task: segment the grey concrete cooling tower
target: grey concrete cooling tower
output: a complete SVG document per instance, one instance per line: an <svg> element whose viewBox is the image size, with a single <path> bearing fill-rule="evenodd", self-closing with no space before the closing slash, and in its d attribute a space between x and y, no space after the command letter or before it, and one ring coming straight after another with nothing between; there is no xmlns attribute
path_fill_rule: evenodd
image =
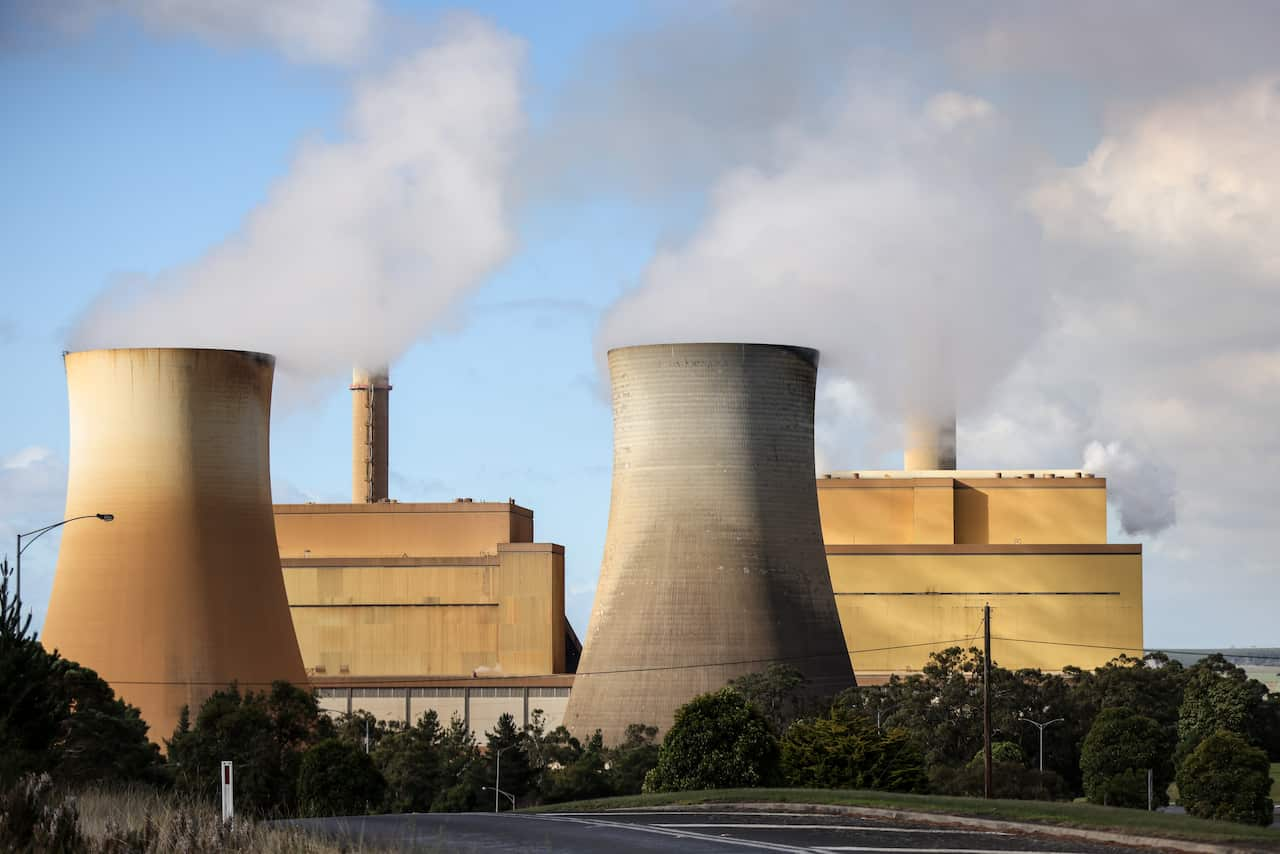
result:
<svg viewBox="0 0 1280 854"><path fill-rule="evenodd" d="M854 683L827 568L815 487L813 414L818 352L800 347L713 343L627 347L609 352L614 412L614 471L608 533L589 631L566 713L565 726L581 738L600 728L608 744L619 741L630 722L669 727L676 709L698 694L718 689L737 676L784 662L804 671L814 692L831 693Z"/></svg>

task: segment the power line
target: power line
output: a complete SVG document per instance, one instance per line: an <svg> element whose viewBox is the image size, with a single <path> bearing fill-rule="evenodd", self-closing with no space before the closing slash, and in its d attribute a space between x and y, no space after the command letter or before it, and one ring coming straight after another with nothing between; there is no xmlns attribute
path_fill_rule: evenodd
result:
<svg viewBox="0 0 1280 854"><path fill-rule="evenodd" d="M753 658L672 665L658 665L561 674L541 674L526 676L507 676L487 677L471 680L464 676L354 676L349 678L367 685L404 686L408 683L419 686L434 682L466 682L465 687L502 687L493 682L562 676L567 677L595 676L647 672L678 671L707 668L794 662L845 655L856 655L916 648L942 646L979 640L979 634L966 637L868 648L848 649L841 653L822 653L804 656ZM1095 649L1118 650L1123 652L1160 653L1203 657L1213 653L1203 650L1182 650L1165 648L1128 647L1120 644L1103 644L1005 637L993 635L991 641ZM175 686L228 687L232 682L159 680L108 680L114 685L147 686L160 687ZM1224 657L1245 659L1280 664L1280 656L1257 655L1218 650ZM270 687L274 682L237 681L233 684L244 687ZM814 677L813 682L840 681L837 677Z"/></svg>
<svg viewBox="0 0 1280 854"><path fill-rule="evenodd" d="M778 663L932 646L939 646L977 640L976 636L962 638L858 649L848 649L842 652L824 653L801 656L743 659L675 665L662 665L594 671L581 671L571 674L541 674L526 676L487 677L471 680L464 676L394 676L348 677L354 681L392 685L401 685L405 683L446 682L464 681L470 683L465 687L500 687L483 684L499 680L534 679L550 676L588 676L643 672L686 670L703 668ZM230 682L158 680L117 680L108 680L114 685L155 686L230 686ZM236 685L251 687L272 686L273 682L236 681ZM815 681L834 681L836 677L818 677Z"/></svg>

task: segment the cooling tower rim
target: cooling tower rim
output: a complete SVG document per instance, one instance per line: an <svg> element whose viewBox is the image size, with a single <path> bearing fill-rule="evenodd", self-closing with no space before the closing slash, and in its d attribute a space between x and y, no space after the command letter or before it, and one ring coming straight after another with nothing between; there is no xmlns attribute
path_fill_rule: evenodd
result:
<svg viewBox="0 0 1280 854"><path fill-rule="evenodd" d="M256 351L225 348L201 347L119 347L117 348L100 348L81 350L71 350L62 352L64 359L73 356L89 356L95 354L118 353L148 353L165 354L188 353L211 353L226 354L246 357L253 361L263 362L273 367L277 358L272 354Z"/></svg>
<svg viewBox="0 0 1280 854"><path fill-rule="evenodd" d="M670 342L612 347L606 352L610 358L616 353L677 347L696 347L719 348L727 347L760 348L791 351L817 368L821 352L817 349L803 346L777 343L722 341L693 341L689 342Z"/></svg>

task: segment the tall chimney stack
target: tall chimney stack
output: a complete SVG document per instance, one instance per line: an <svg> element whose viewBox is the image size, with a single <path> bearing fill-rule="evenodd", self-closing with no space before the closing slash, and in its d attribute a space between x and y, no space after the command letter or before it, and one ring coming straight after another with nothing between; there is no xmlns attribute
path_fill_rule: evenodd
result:
<svg viewBox="0 0 1280 854"><path fill-rule="evenodd" d="M391 389L387 368L372 371L355 368L351 386L352 398L352 503L373 503L388 499L388 457L389 393Z"/></svg>
<svg viewBox="0 0 1280 854"><path fill-rule="evenodd" d="M905 427L904 471L956 470L956 431L954 414L942 415L918 412L908 417Z"/></svg>

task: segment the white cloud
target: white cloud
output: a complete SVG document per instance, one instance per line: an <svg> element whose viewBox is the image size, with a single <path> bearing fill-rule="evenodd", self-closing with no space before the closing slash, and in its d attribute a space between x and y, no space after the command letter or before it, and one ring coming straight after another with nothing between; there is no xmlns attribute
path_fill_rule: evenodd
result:
<svg viewBox="0 0 1280 854"><path fill-rule="evenodd" d="M380 75L359 81L347 113L345 138L334 142L312 139L303 145L288 174L276 183L265 202L250 214L239 232L190 265L165 273L131 293L119 287L104 292L71 336L73 348L128 346L217 346L274 352L284 372L328 376L357 364L374 365L389 362L446 316L460 295L483 280L514 248L507 196L508 168L522 123L519 76L523 48L516 40L476 20L457 20L439 40Z"/></svg>
<svg viewBox="0 0 1280 854"><path fill-rule="evenodd" d="M267 44L292 60L301 62L346 65L358 61L369 53L379 24L380 13L376 0L71 0L69 5L51 7L44 13L53 16L64 26L79 29L89 26L101 16L115 12L123 12L135 16L150 28L161 33L192 35L221 45Z"/></svg>
<svg viewBox="0 0 1280 854"><path fill-rule="evenodd" d="M1227 268L1242 264L1247 272L1269 277L1280 275L1280 108L1280 78L1269 77L1236 87L1170 100L1141 111L1113 127L1083 164L1042 185L1033 196L1033 206L1050 231L1058 236L1099 241L1119 241L1177 264L1205 254Z"/></svg>

